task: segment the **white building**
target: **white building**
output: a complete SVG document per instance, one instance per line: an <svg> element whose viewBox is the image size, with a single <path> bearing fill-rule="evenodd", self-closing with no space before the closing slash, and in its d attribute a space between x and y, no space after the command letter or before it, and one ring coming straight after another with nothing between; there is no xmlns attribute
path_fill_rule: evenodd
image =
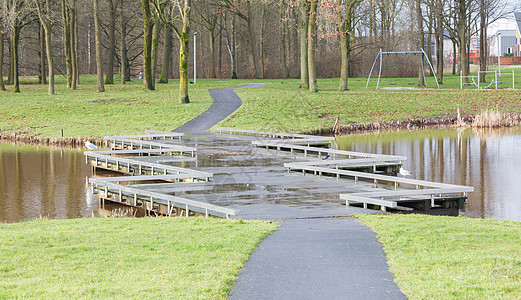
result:
<svg viewBox="0 0 521 300"><path fill-rule="evenodd" d="M508 53L513 53L515 46L517 43L516 30L497 30L496 34L492 35L490 46L490 56L498 56L498 46L497 44L498 40L498 33L500 38L501 55Z"/></svg>

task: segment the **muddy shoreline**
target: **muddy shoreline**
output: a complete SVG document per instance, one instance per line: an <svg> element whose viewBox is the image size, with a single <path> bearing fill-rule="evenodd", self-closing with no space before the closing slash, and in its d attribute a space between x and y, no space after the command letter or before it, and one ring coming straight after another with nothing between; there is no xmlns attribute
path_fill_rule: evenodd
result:
<svg viewBox="0 0 521 300"><path fill-rule="evenodd" d="M0 142L8 142L21 143L33 145L42 145L62 147L73 148L79 148L84 147L84 141L90 141L100 146L103 140L101 137L58 137L44 138L34 135L27 134L7 133L0 133Z"/></svg>
<svg viewBox="0 0 521 300"><path fill-rule="evenodd" d="M406 120L402 120L386 122L378 122L366 124L355 123L345 124L341 124L341 121L330 128L323 128L301 133L305 134L334 136L332 135L345 135L370 132L400 130L413 130L431 128L445 128L466 126L470 127L476 117L475 115L462 115L458 121L458 116L436 116L428 118L411 118ZM84 146L84 141L90 141L101 147L104 142L103 137L57 137L45 138L25 133L0 133L0 142L15 142L34 145L46 145L50 146L80 148ZM510 114L506 117L509 119L509 125L505 126L492 126L495 127L509 127L521 124L521 114Z"/></svg>
<svg viewBox="0 0 521 300"><path fill-rule="evenodd" d="M406 120L402 120L386 122L378 122L366 124L355 123L345 124L339 124L330 128L313 130L305 133L305 134L318 135L326 135L333 136L382 131L405 130L412 130L432 128L468 127L471 127L477 115L466 115L459 118L456 116L437 116L426 118L411 118ZM508 126L490 126L495 128L506 127L511 127L521 124L521 114L510 114L506 117L510 120Z"/></svg>

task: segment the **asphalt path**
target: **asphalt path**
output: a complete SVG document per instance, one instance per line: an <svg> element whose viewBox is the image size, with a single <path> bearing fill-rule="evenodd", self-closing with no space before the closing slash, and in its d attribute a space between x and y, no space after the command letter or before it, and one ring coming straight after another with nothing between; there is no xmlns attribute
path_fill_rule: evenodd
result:
<svg viewBox="0 0 521 300"><path fill-rule="evenodd" d="M387 265L385 253L374 232L355 218L326 216L317 218L286 216L280 214L275 217L282 220L278 230L262 242L245 265L231 291L229 299L406 299L395 283ZM237 88L217 89L209 91L214 101L211 107L201 115L175 130L176 132L191 133L204 132L223 120L241 106L241 100L233 91L238 88L250 88L266 85L250 83Z"/></svg>
<svg viewBox="0 0 521 300"><path fill-rule="evenodd" d="M262 242L245 265L232 289L229 299L406 299L395 283L386 263L386 256L374 232L355 218L324 218L284 220L278 230Z"/></svg>
<svg viewBox="0 0 521 300"><path fill-rule="evenodd" d="M211 107L200 115L182 126L173 131L175 132L188 133L197 133L206 131L227 117L240 107L242 103L241 99L235 94L234 90L242 88L251 88L265 86L265 83L248 83L243 86L234 88L218 89L209 90L210 93L214 101Z"/></svg>

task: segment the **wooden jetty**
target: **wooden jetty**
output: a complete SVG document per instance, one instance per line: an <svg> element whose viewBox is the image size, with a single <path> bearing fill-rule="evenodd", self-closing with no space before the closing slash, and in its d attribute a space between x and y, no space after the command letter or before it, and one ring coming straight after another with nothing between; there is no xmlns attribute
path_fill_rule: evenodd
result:
<svg viewBox="0 0 521 300"><path fill-rule="evenodd" d="M374 183L371 191L349 193L349 191L339 194L340 199L345 200L346 206L358 205L368 209L370 204L373 208L378 208L384 211L388 209L401 210L420 210L427 211L438 208L448 208L463 209L467 198L467 193L474 191L473 187L431 182L427 181L397 177L398 170L407 157L355 152L328 148L324 148L323 145L311 145L317 141L325 141L306 135L281 134L259 131L219 128L218 131L230 133L282 138L278 140L258 140L252 141L253 146L278 151L285 151L295 154L301 154L309 160L283 164L290 171L301 171L303 175L310 174L321 176L335 176L337 180L344 179L352 180L356 184L360 181Z"/></svg>
<svg viewBox="0 0 521 300"><path fill-rule="evenodd" d="M144 208L146 211L161 215L171 215L175 209L184 210L186 216L190 216L190 211L196 211L203 214L207 217L211 215L219 216L228 218L232 215L237 215L240 211L202 202L148 190L143 188L143 182L152 181L169 182L181 184L188 182L208 182L213 177L213 173L163 164L165 162L194 160L197 149L192 147L186 147L166 142L176 138L181 138L184 134L167 132L156 132L143 135L117 136L106 136L107 145L116 150L104 151L85 151L86 163L91 165L95 168L118 172L133 176L126 176L99 178L90 178L89 182L93 191L99 194L100 204L110 201L134 207ZM154 161L146 159L152 156L156 157ZM190 153L190 157L183 156ZM164 157L158 160L159 156Z"/></svg>

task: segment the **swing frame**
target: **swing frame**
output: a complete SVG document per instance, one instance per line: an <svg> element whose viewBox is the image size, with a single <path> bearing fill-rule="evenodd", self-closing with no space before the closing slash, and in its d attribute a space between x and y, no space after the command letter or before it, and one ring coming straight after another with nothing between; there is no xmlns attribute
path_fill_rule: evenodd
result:
<svg viewBox="0 0 521 300"><path fill-rule="evenodd" d="M436 74L432 65L425 52L422 47L419 51L406 51L388 52L384 52L380 49L378 54L375 59L370 72L368 78L366 85L366 88L368 88L369 82L373 71L377 61L380 59L378 78L376 89L378 89L380 81L383 61L383 55L398 54L421 54L421 61L422 71L425 85L427 88L426 78L424 68L424 61L426 60L434 76L438 90L440 88L439 85Z"/></svg>

